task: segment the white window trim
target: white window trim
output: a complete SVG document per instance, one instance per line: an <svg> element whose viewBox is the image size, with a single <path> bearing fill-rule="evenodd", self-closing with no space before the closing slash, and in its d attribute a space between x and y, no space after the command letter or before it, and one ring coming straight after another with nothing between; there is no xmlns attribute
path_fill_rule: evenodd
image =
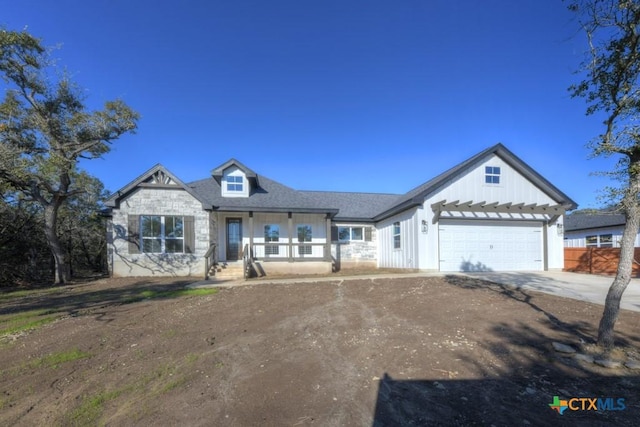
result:
<svg viewBox="0 0 640 427"><path fill-rule="evenodd" d="M250 192L249 187L249 181L244 173L241 169L237 168L230 168L224 172L221 183L221 192L223 197L248 197ZM228 185L241 184L242 186L242 190L228 190ZM228 177L232 177L235 179L240 178L242 182L230 182Z"/></svg>
<svg viewBox="0 0 640 427"><path fill-rule="evenodd" d="M484 184L487 185L499 185L501 184L502 168L499 166L487 166L489 165L485 166L484 179ZM487 178L488 178L491 177L491 181L492 179L497 177L498 181L499 182L487 182ZM491 172L487 172L487 168L491 168ZM495 171L497 168L498 172L496 173Z"/></svg>
<svg viewBox="0 0 640 427"><path fill-rule="evenodd" d="M402 248L402 238L401 234L402 234L401 222L397 221L392 224L392 241L393 249L396 250L401 250ZM398 239L398 245L396 248L396 236ZM398 227L398 231L396 234L396 224Z"/></svg>
<svg viewBox="0 0 640 427"><path fill-rule="evenodd" d="M185 253L184 219L184 216L176 215L166 215L144 214L139 216L139 228L140 232L139 236L140 240L140 252L147 254L181 254ZM143 226L143 217L160 217L160 252L148 252L144 251L144 240L157 240L159 237L144 237L143 234L144 229ZM183 237L171 237L170 240L182 240L182 252L166 252L166 242L167 238L166 233L165 222L167 217L176 218L181 218L183 226Z"/></svg>
<svg viewBox="0 0 640 427"><path fill-rule="evenodd" d="M274 224L270 223L268 224L264 224L265 229L267 226L272 227L277 227L278 231L278 238L275 240L269 240L265 231L264 237L265 247L264 249L267 256L279 255L280 245L274 246L269 246L269 244L278 243L280 242L280 224Z"/></svg>
<svg viewBox="0 0 640 427"><path fill-rule="evenodd" d="M617 242L613 233L602 233L600 234L592 234L585 236L585 247L590 248L609 248L616 247ZM590 236L596 239L595 243L588 244L587 240ZM611 240L607 242L602 242L602 236L610 236Z"/></svg>
<svg viewBox="0 0 640 427"><path fill-rule="evenodd" d="M365 241L365 227L363 226L338 226L338 241L343 242L348 242L352 241L357 242L361 242ZM344 228L349 229L349 235L347 239L341 239L340 236L340 229L346 229ZM354 228L358 228L362 230L360 239L354 239L353 236L353 229L356 229Z"/></svg>

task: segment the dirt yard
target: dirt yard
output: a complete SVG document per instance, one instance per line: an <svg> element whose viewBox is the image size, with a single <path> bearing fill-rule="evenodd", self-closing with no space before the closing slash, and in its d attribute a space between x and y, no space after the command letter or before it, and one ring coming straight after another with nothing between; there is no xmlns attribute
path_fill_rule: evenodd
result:
<svg viewBox="0 0 640 427"><path fill-rule="evenodd" d="M0 325L6 331L0 347L0 425L40 426L51 425L327 426L462 425L637 425L640 418L640 370L607 369L554 352L552 341L591 348L602 307L532 292L522 292L459 276L438 277L354 280L341 278L327 282L274 284L261 283L222 289L214 294L179 294L188 282L154 279L102 280L43 291L0 294ZM624 411L565 411L563 416L548 407L554 397L625 398ZM640 313L622 312L616 329L623 349L613 356L637 359L640 346ZM35 329L16 327L30 319Z"/></svg>

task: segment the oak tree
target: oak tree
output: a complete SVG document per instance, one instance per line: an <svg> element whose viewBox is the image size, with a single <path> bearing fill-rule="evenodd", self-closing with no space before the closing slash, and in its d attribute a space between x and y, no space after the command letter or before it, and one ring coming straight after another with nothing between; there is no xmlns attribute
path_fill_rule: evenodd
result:
<svg viewBox="0 0 640 427"><path fill-rule="evenodd" d="M608 291L602 317L599 324L597 344L606 350L614 348L614 328L619 312L621 298L631 280L635 241L640 225L640 33L640 2L636 0L579 0L570 2L569 9L576 12L581 27L588 39L588 54L581 68L584 79L570 88L573 96L585 98L587 105L587 114L604 117L603 132L589 144L594 156L616 156L618 160L615 168L607 173L620 183L609 188L610 194L626 217L626 223L620 245L620 259L616 275Z"/></svg>
<svg viewBox="0 0 640 427"><path fill-rule="evenodd" d="M55 262L54 275L56 283L65 283L71 279L69 255L58 234L58 215L61 207L71 197L84 191L83 183L87 182L85 173L78 169L78 160L100 157L109 151L111 143L125 133L135 131L139 115L120 100L108 101L101 110L88 111L84 104L84 96L79 88L66 73L59 72L51 59L50 51L43 46L41 40L24 31L1 30L0 35L0 74L5 85L4 96L0 105L0 181L27 200L37 203L43 211L45 237Z"/></svg>

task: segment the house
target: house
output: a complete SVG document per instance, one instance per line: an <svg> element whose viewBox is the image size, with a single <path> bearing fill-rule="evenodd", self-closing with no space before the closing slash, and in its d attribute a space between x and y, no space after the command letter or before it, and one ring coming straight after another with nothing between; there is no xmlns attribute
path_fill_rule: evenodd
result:
<svg viewBox="0 0 640 427"><path fill-rule="evenodd" d="M234 158L215 168L207 178L186 184L161 165L156 165L108 198L108 256L112 276L207 276L213 271L240 266L242 272L260 275L311 273L326 273L355 266L433 271L512 270L563 269L563 218L566 211L577 208L572 200L501 144L496 144L404 194L351 193L295 190L259 174Z"/></svg>
<svg viewBox="0 0 640 427"><path fill-rule="evenodd" d="M623 214L608 213L590 214L577 213L565 217L565 247L572 248L598 247L599 248L612 248L620 247L620 243L626 221ZM640 247L640 235L636 235L635 247Z"/></svg>

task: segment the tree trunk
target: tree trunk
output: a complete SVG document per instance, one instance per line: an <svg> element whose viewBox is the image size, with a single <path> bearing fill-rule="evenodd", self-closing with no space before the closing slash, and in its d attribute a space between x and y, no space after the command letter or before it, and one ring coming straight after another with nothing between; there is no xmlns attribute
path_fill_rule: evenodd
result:
<svg viewBox="0 0 640 427"><path fill-rule="evenodd" d="M604 310L599 325L597 345L608 351L614 348L614 328L619 312L621 298L629 283L632 275L632 270L634 261L635 241L640 225L640 210L635 200L636 196L633 194L633 200L625 200L625 212L626 222L621 242L620 254L620 258L615 279L610 287L606 297Z"/></svg>
<svg viewBox="0 0 640 427"><path fill-rule="evenodd" d="M44 215L44 229L46 238L54 259L54 284L61 284L71 281L71 274L69 258L66 250L62 244L56 232L58 209L60 205L59 203L53 202L45 206Z"/></svg>

